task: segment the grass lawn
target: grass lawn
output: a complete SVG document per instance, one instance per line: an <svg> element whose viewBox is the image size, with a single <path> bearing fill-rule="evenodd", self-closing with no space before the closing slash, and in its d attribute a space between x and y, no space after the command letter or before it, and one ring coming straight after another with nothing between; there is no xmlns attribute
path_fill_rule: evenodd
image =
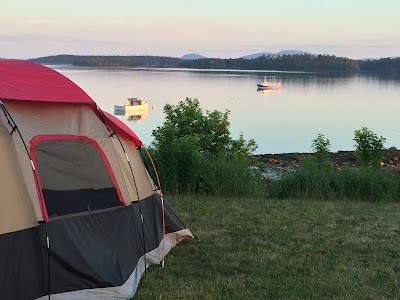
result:
<svg viewBox="0 0 400 300"><path fill-rule="evenodd" d="M241 199L201 198L181 198L173 197L170 201L178 215L199 239L197 240L186 240L173 249L166 258L166 267L151 266L139 284L135 299L400 299L400 203L349 202L339 201L288 201Z"/></svg>

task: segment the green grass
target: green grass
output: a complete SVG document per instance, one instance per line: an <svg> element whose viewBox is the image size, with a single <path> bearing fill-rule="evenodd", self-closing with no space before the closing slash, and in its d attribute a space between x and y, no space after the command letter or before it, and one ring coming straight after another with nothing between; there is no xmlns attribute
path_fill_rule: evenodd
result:
<svg viewBox="0 0 400 300"><path fill-rule="evenodd" d="M135 299L400 299L400 204L395 202L372 202L292 200L238 199L198 198L174 198L170 201L178 214L198 238L198 240L186 240L177 246L166 258L166 268L156 266L150 267L140 283Z"/></svg>
<svg viewBox="0 0 400 300"><path fill-rule="evenodd" d="M285 199L291 198L298 199L352 200L385 201L398 201L400 193L400 176L378 168L354 168L344 167L343 170L336 170L329 168L321 168L312 160L305 160L297 170L284 173L280 179L274 180L268 184L266 191L268 196L272 198Z"/></svg>

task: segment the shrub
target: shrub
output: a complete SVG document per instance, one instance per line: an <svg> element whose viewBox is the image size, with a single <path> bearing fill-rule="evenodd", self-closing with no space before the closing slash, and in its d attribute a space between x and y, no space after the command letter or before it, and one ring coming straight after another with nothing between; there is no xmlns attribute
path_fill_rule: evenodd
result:
<svg viewBox="0 0 400 300"><path fill-rule="evenodd" d="M254 140L246 141L241 134L237 140L231 137L229 129L229 111L203 111L197 99L187 98L176 105L164 105L165 121L162 126L157 127L152 133L154 140L149 150L157 166L164 192L171 193L197 193L226 196L244 196L261 194L263 185L262 177L257 170L251 167L250 156L257 146Z"/></svg>
<svg viewBox="0 0 400 300"><path fill-rule="evenodd" d="M374 133L367 128L365 126L359 130L356 130L354 134L355 134L353 141L355 141L355 153L357 160L362 166L373 167L378 167L383 157L384 152L384 145L383 145L386 140L385 138L381 136L379 137Z"/></svg>
<svg viewBox="0 0 400 300"><path fill-rule="evenodd" d="M319 165L322 167L327 167L329 164L329 159L328 157L330 145L330 141L322 134L318 134L316 138L312 141L312 148L315 153L315 156Z"/></svg>

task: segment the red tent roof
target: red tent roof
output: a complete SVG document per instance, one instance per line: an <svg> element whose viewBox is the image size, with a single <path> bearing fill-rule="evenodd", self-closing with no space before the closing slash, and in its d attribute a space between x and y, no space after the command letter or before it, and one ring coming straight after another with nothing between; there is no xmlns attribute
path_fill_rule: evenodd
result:
<svg viewBox="0 0 400 300"><path fill-rule="evenodd" d="M142 143L141 141L135 133L124 123L116 117L110 113L104 112L104 113L109 120L113 123L114 129L116 129L118 135L121 131L129 135L133 140L136 146L139 147L143 144Z"/></svg>
<svg viewBox="0 0 400 300"><path fill-rule="evenodd" d="M52 102L81 103L90 104L95 111L96 103L82 89L69 79L63 75L52 69L31 61L8 59L0 59L0 100L12 100L33 101ZM135 133L126 125L118 119L110 114L106 114L113 124L131 137L135 143L138 148L142 143Z"/></svg>
<svg viewBox="0 0 400 300"><path fill-rule="evenodd" d="M22 60L18 60L0 59L0 99L15 100L23 100L38 101L53 102L86 103L95 104L93 100L80 88L74 83L66 77L52 69L33 62Z"/></svg>

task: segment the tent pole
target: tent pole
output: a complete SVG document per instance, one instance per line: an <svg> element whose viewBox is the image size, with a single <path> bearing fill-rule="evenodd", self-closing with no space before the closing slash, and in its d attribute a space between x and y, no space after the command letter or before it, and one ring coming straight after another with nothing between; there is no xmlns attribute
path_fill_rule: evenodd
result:
<svg viewBox="0 0 400 300"><path fill-rule="evenodd" d="M14 132L17 132L24 146L27 155L30 161L32 171L34 175L36 188L41 193L38 193L40 198L38 200L43 205L40 205L43 221L45 224L46 241L47 247L48 272L48 299L50 300L51 295L51 291L50 260L50 244L48 232L47 221L47 215L44 208L45 204L42 192L39 183L37 171L31 156L29 152L26 144L19 129L14 120L2 101L0 99L0 105L2 109L7 120L8 126L9 124L12 130L10 133L12 136ZM42 265L42 271L43 269L43 263Z"/></svg>
<svg viewBox="0 0 400 300"><path fill-rule="evenodd" d="M7 109L2 101L0 99L0 105L7 119L7 121L10 126L12 130L10 133L11 135L15 132L17 132L22 142L25 149L27 155L30 161L31 167L34 175L36 187L38 191L41 191L39 183L37 171L35 167L27 146L18 127ZM42 216L44 220L47 220L46 215L47 217L47 215L44 209L44 205L45 205L43 196L41 192L40 193L40 199L38 199L41 203L40 207L41 209Z"/></svg>
<svg viewBox="0 0 400 300"><path fill-rule="evenodd" d="M47 263L48 269L47 267L48 275L48 300L51 300L51 276L50 271L51 273L50 258L50 242L48 232L48 225L46 221L41 221L44 222L46 237L47 255ZM39 223L41 223L40 221Z"/></svg>
<svg viewBox="0 0 400 300"><path fill-rule="evenodd" d="M145 274L146 275L147 266L146 249L145 231L144 228L144 217L142 212L141 201L139 198L139 194L136 181L130 161L127 153L124 146L112 123L109 119L104 113L99 106L96 105L97 109L99 112L104 125L109 133L110 138L111 138L115 135L117 138L122 149L124 153L129 166L130 170L134 183L137 195L137 201L139 205L139 211L141 219L142 228L143 248L143 253L145 261L144 275ZM112 133L105 123L105 119L111 128L113 132Z"/></svg>
<svg viewBox="0 0 400 300"><path fill-rule="evenodd" d="M163 268L165 265L165 212L164 199L163 195L160 181L156 167L152 158L147 148L145 146L144 148L151 162L157 179L158 185L160 192L161 199L162 215L162 259L161 264Z"/></svg>

